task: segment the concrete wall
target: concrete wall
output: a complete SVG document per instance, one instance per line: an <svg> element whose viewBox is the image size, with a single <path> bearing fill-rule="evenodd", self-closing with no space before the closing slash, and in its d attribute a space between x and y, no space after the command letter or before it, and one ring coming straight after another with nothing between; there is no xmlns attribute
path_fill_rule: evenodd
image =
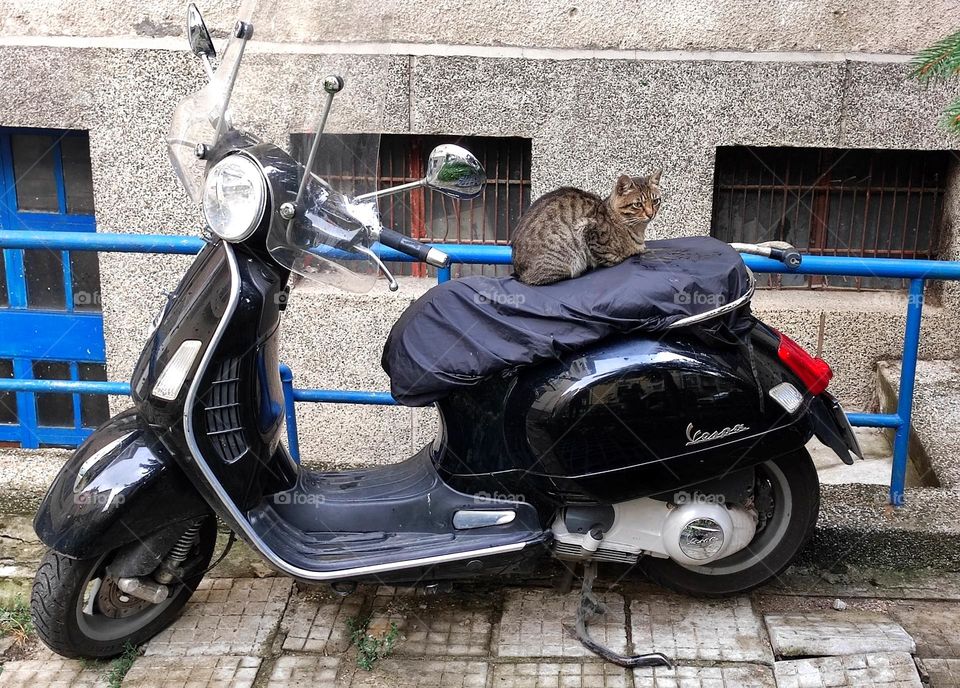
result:
<svg viewBox="0 0 960 688"><path fill-rule="evenodd" d="M922 4L905 0L723 0L707 2L700 0L540 0L496 2L465 0L456 3L433 0L310 0L285 3L292 26L301 26L307 41L442 43L475 46L511 46L635 50L858 51L880 53L913 53L956 28L952 16L957 6L950 0L932 0ZM185 3L175 0L126 0L114 3L17 0L0 0L0 36L97 36L180 37ZM211 28L229 28L240 0L205 0L200 6Z"/></svg>
<svg viewBox="0 0 960 688"><path fill-rule="evenodd" d="M296 17L298 37L355 42L311 47L308 54L258 55L253 61L265 80L293 61L322 73L350 64L354 87L334 106L341 126L364 130L366 96L384 105L380 125L384 131L530 137L533 150L532 175L535 196L563 183L604 191L620 172L663 167L664 206L651 231L658 238L709 233L715 148L730 144L900 148L954 148L957 142L935 126L943 105L954 95L952 85L924 89L906 80L905 58L895 53L913 51L948 31L946 3L917 7L906 2L648 3L625 6L622 2L560 3L398 3L305 3ZM5 96L0 102L0 125L77 128L90 131L98 225L101 231L180 233L197 231L199 214L179 188L162 142L175 102L202 83L197 63L172 36L181 30L180 3L29 3L0 0L0 64ZM380 289L365 297L325 292L294 295L284 324L283 359L294 367L298 386L386 389L378 358L382 341L400 311L428 285L411 278L397 295ZM867 408L875 388L874 361L900 356L903 300L896 295L780 293L758 296L756 310L826 357L837 369L836 389L850 408ZM390 460L422 444L433 429L432 411L299 405L303 453L332 464ZM110 378L127 378L153 315L186 267L187 258L101 254L101 271ZM946 309L927 308L924 355L946 357L956 354ZM221 2L206 12L211 25L228 26L235 2ZM324 33L306 32L321 16L327 23Z"/></svg>

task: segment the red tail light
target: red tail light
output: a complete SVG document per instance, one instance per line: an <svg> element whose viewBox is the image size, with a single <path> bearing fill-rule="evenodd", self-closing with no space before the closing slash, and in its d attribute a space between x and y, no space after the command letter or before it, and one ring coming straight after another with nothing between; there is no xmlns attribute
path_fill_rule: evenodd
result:
<svg viewBox="0 0 960 688"><path fill-rule="evenodd" d="M822 359L813 357L797 343L781 332L777 331L780 340L777 353L780 359L792 372L798 376L812 394L817 395L826 389L833 375L830 366Z"/></svg>

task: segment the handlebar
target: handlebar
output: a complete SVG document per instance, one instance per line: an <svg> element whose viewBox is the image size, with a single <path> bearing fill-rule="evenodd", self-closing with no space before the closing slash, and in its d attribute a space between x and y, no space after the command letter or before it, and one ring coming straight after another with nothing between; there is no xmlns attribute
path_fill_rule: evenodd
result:
<svg viewBox="0 0 960 688"><path fill-rule="evenodd" d="M801 265L802 261L802 257L800 253L794 249L785 249L771 248L770 253L770 257L781 262L789 268L795 269Z"/></svg>
<svg viewBox="0 0 960 688"><path fill-rule="evenodd" d="M439 268L449 267L450 261L449 256L440 250L387 228L381 228L379 234L379 241L386 246L392 248L416 259Z"/></svg>
<svg viewBox="0 0 960 688"><path fill-rule="evenodd" d="M773 246L761 244L731 243L731 247L741 253L756 255L773 259L783 263L788 269L797 269L802 263L802 256L795 248L784 242L776 242L782 244L782 246Z"/></svg>

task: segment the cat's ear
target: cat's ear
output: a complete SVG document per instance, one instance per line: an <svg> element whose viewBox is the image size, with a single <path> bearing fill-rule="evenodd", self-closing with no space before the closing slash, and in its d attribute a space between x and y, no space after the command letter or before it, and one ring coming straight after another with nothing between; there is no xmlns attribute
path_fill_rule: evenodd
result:
<svg viewBox="0 0 960 688"><path fill-rule="evenodd" d="M634 188L634 183L632 178L627 175L623 174L619 176L615 185L615 189L617 194L622 196Z"/></svg>
<svg viewBox="0 0 960 688"><path fill-rule="evenodd" d="M659 185L662 173L662 169L658 169L654 172L648 176L647 180L649 184Z"/></svg>

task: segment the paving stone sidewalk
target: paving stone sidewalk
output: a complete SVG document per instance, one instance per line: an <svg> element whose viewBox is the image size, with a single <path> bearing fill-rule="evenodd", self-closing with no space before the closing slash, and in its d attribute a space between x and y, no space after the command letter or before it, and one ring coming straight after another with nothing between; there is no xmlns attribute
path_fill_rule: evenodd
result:
<svg viewBox="0 0 960 688"><path fill-rule="evenodd" d="M177 623L146 644L121 681L125 688L251 688L291 686L354 688L387 686L400 688L688 688L874 686L881 688L960 688L960 601L855 598L842 612L832 609L833 597L789 595L774 588L752 595L720 600L695 600L650 587L617 588L599 594L610 613L590 627L593 637L620 652L662 651L677 662L674 668L627 670L601 661L582 647L569 631L578 605L578 593L561 594L545 588L461 589L449 594L425 595L422 591L369 586L343 598L323 588L300 587L283 578L206 580ZM0 675L0 688L18 686L116 686L115 664L66 660L38 647L29 657L6 662ZM369 671L359 667L351 635L362 619L373 636L396 635L395 647Z"/></svg>

